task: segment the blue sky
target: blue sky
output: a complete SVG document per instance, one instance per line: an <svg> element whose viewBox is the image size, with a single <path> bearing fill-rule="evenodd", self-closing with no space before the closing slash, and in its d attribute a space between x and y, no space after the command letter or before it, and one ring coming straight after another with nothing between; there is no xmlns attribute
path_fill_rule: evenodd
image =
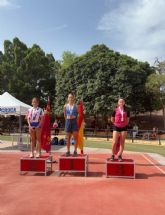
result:
<svg viewBox="0 0 165 215"><path fill-rule="evenodd" d="M160 60L165 60L165 18L164 14L165 10L165 0L0 0L0 50L3 50L3 41L6 39L12 40L16 36L30 47L32 44L36 43L41 46L45 52L49 53L49 52L53 53L56 59L60 59L63 51L69 50L78 54L82 54L89 50L92 45L103 43L116 51L129 55L143 61L149 61L152 65L157 56Z"/></svg>

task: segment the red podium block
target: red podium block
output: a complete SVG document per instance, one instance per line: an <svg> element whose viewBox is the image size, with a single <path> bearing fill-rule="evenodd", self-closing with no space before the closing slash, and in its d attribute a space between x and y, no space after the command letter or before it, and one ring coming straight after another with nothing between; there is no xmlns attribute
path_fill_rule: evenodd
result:
<svg viewBox="0 0 165 215"><path fill-rule="evenodd" d="M59 158L59 175L62 172L83 172L85 176L87 176L88 168L88 155L83 155L71 156L67 157L66 155L61 155Z"/></svg>
<svg viewBox="0 0 165 215"><path fill-rule="evenodd" d="M20 174L24 173L25 172L31 172L40 173L44 173L46 177L48 171L51 170L52 172L52 156L48 155L41 155L41 157L39 158L29 158L29 156L25 156L20 158Z"/></svg>
<svg viewBox="0 0 165 215"><path fill-rule="evenodd" d="M116 177L131 178L135 178L135 164L134 160L130 159L122 159L124 160L122 162L117 161L119 160L110 161L110 159L107 159L106 162L106 176L109 177Z"/></svg>

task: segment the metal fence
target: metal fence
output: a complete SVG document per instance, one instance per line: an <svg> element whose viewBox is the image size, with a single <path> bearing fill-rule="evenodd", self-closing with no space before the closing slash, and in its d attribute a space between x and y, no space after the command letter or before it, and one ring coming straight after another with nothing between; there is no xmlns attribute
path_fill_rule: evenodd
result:
<svg viewBox="0 0 165 215"><path fill-rule="evenodd" d="M129 140L133 143L138 141L142 141L144 142L146 141L151 142L155 142L155 144L162 145L162 143L165 143L165 130L138 130L128 129L127 134L128 132L127 139ZM113 130L111 129L99 129L89 128L85 128L84 131L84 135L85 139L92 138L106 138L107 142L108 141L112 138L113 132ZM65 135L64 128L60 128L62 129L52 129L52 135L58 136L59 135Z"/></svg>
<svg viewBox="0 0 165 215"><path fill-rule="evenodd" d="M135 130L129 129L128 131L127 140L129 140L131 144L132 143L140 143L144 144L147 143L151 143L155 145L165 145L165 130L155 130L157 131L149 130ZM9 133L11 134L5 133L0 135L0 149L26 149L24 150L29 149L30 141L29 135L27 131L27 133L22 133L21 135L18 133ZM87 140L93 138L99 138L103 140L103 139L111 142L113 133L112 129L101 129L85 128L84 131L84 138ZM65 138L65 133L64 128L60 128L62 129L53 129L52 128L51 133L52 139L54 136L58 136L60 140L60 138Z"/></svg>

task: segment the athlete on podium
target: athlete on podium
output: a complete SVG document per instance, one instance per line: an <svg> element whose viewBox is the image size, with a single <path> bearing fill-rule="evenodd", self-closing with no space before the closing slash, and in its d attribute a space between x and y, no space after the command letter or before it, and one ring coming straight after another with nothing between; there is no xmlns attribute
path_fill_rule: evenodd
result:
<svg viewBox="0 0 165 215"><path fill-rule="evenodd" d="M70 140L73 134L74 142L74 156L78 155L77 154L77 147L78 129L78 125L77 121L78 113L78 108L76 104L74 102L74 96L71 94L69 94L68 97L68 102L64 107L65 126L66 137L67 149L66 156L70 156Z"/></svg>

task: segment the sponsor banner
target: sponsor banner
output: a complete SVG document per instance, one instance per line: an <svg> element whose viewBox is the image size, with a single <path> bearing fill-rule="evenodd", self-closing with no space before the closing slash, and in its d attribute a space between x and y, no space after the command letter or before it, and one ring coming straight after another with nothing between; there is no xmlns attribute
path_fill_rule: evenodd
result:
<svg viewBox="0 0 165 215"><path fill-rule="evenodd" d="M3 114L16 113L16 108L14 107L0 107L0 113Z"/></svg>

